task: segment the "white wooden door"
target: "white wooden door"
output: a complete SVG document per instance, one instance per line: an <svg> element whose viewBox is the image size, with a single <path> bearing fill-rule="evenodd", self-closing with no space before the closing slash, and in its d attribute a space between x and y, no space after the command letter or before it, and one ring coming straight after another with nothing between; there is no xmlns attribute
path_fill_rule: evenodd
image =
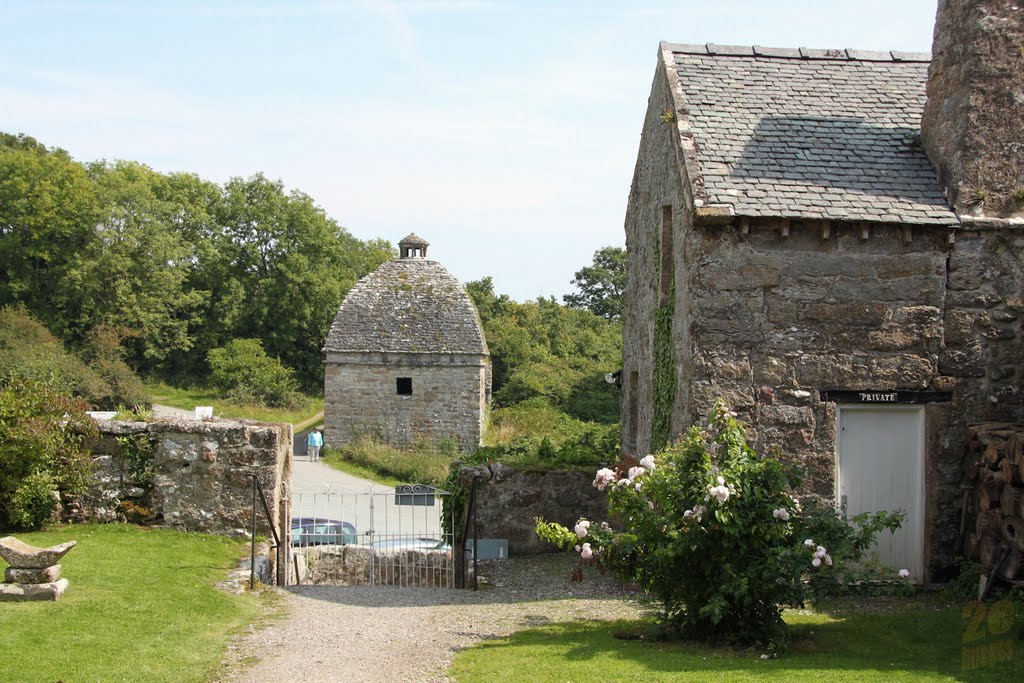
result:
<svg viewBox="0 0 1024 683"><path fill-rule="evenodd" d="M897 407L858 406L840 406L839 415L839 470L837 480L837 497L849 518L862 512L903 509L906 514L902 527L894 534L885 530L879 537L876 550L880 561L897 569L908 568L914 581L923 581L924 523L924 457L924 408L915 406Z"/></svg>

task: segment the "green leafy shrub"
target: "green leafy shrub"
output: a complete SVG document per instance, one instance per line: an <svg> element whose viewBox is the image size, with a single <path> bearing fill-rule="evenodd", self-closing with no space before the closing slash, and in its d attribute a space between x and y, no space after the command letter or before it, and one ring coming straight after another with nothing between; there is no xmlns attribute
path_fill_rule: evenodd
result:
<svg viewBox="0 0 1024 683"><path fill-rule="evenodd" d="M20 307L0 307L0 383L18 380L42 384L57 392L79 396L91 406L100 409L112 409L119 403L142 406L149 406L147 394L141 381L133 370L124 362L121 344L124 334L113 328L101 327L90 331L80 355L72 353L41 323Z"/></svg>
<svg viewBox="0 0 1024 683"><path fill-rule="evenodd" d="M81 493L87 487L92 466L87 447L96 436L95 423L84 413L84 402L53 391L43 384L14 381L0 387L0 527L35 528L44 523L55 509L54 493Z"/></svg>
<svg viewBox="0 0 1024 683"><path fill-rule="evenodd" d="M54 494L56 488L53 476L48 471L37 471L26 476L15 491L10 501L9 516L10 522L14 527L23 528L38 528L51 519L58 505L58 500Z"/></svg>
<svg viewBox="0 0 1024 683"><path fill-rule="evenodd" d="M824 506L802 504L789 494L800 486L800 471L772 456L758 455L747 445L742 427L721 403L705 423L690 430L680 442L656 457L651 455L616 470L599 469L593 485L608 492L610 513L625 526L621 532L604 523L581 520L573 530L537 519L538 536L564 547L575 547L584 562L610 568L625 580L635 582L660 603L662 632L666 636L783 647L788 637L780 605L796 605L832 590L842 581L845 569L858 560L881 528L898 529L900 515L887 513L863 516L849 525Z"/></svg>
<svg viewBox="0 0 1024 683"><path fill-rule="evenodd" d="M591 466L611 462L618 449L619 425L582 421L574 418L552 405L545 398L535 397L513 406L492 411L486 442L490 444L480 448L469 460L476 462L496 461L519 467L553 467Z"/></svg>
<svg viewBox="0 0 1024 683"><path fill-rule="evenodd" d="M303 400L292 370L282 365L280 361L267 355L259 339L236 339L224 346L210 351L208 358L211 369L211 381L225 393L226 398L237 404L252 404L290 408L298 407Z"/></svg>
<svg viewBox="0 0 1024 683"><path fill-rule="evenodd" d="M114 409L122 404L144 410L150 406L148 393L141 379L128 365L125 360L124 340L135 335L122 328L100 325L87 334L86 343L81 355L95 374L102 380L103 386L96 395L87 398L92 404L105 409Z"/></svg>

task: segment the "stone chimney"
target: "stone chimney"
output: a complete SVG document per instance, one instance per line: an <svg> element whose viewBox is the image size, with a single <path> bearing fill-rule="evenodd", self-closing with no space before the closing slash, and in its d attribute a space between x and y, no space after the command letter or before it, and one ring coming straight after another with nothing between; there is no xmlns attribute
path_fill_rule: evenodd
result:
<svg viewBox="0 0 1024 683"><path fill-rule="evenodd" d="M926 152L937 169L950 204L965 220L1024 217L1024 0L939 0L927 89L927 100L922 119L922 139Z"/></svg>

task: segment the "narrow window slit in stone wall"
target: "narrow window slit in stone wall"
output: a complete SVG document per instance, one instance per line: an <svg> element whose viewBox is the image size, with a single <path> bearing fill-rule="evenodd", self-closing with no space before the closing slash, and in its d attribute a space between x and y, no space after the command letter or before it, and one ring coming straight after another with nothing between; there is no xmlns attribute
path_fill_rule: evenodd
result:
<svg viewBox="0 0 1024 683"><path fill-rule="evenodd" d="M412 395L412 378L408 377L399 377L396 380L397 395Z"/></svg>

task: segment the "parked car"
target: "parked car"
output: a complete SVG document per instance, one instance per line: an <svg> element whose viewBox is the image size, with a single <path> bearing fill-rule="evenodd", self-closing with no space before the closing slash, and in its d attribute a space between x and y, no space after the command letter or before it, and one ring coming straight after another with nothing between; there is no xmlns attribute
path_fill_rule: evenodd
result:
<svg viewBox="0 0 1024 683"><path fill-rule="evenodd" d="M319 545L336 545L357 544L358 536L355 526L348 522L329 519L310 517L296 517L291 519L291 546L296 547L303 547Z"/></svg>
<svg viewBox="0 0 1024 683"><path fill-rule="evenodd" d="M406 536L383 538L373 541L372 546L375 550L384 551L417 550L434 550L445 551L450 549L450 545L446 541L435 538Z"/></svg>

